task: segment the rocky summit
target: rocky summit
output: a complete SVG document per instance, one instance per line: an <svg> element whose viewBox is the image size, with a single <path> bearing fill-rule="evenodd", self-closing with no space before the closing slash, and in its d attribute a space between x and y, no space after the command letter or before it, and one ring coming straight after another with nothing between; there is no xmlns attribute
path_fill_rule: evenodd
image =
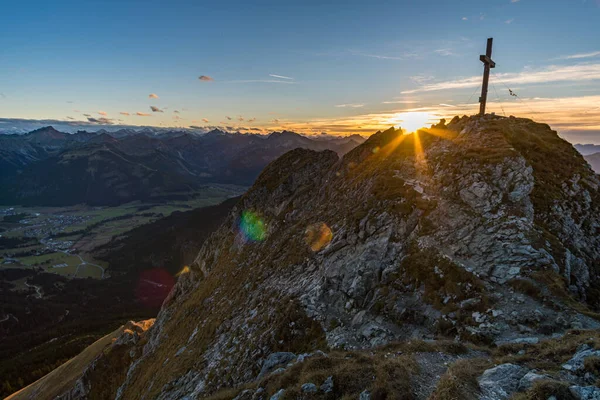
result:
<svg viewBox="0 0 600 400"><path fill-rule="evenodd" d="M270 164L234 208L224 224L206 241L193 264L183 270L150 330L109 344L86 371L84 378L61 398L170 399L294 399L298 398L349 399L600 399L600 313L600 180L580 154L547 125L520 118L488 116L460 117L408 135L392 128L376 134L341 158L333 151L292 150Z"/></svg>

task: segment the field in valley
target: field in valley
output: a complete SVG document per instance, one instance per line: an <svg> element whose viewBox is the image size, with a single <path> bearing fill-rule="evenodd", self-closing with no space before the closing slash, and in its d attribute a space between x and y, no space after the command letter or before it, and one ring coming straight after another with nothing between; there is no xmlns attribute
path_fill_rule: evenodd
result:
<svg viewBox="0 0 600 400"><path fill-rule="evenodd" d="M93 258L90 254L94 249L124 235L127 231L170 215L176 211L187 211L197 208L217 204L230 197L238 195L244 191L243 187L231 185L219 185L208 187L189 200L172 201L168 203L145 203L137 201L113 207L91 207L83 205L67 207L0 207L0 269L30 269L62 275L69 278L106 278L110 275L108 263ZM15 289L23 288L22 285L16 284Z"/></svg>

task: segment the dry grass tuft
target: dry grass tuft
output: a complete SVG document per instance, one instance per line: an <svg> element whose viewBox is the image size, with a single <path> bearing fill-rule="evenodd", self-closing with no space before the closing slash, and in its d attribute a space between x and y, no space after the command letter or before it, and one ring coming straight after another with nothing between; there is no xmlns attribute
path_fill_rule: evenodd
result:
<svg viewBox="0 0 600 400"><path fill-rule="evenodd" d="M485 359L480 359L468 359L460 360L451 365L447 372L441 378L434 392L430 398L432 400L475 400L478 398L479 388L476 377L480 376L483 371L492 366L491 360Z"/></svg>
<svg viewBox="0 0 600 400"><path fill-rule="evenodd" d="M552 380L542 380L534 382L534 383L531 389L524 393L519 393L513 396L511 400L546 400L552 396L561 400L576 400L569 390L569 384Z"/></svg>
<svg viewBox="0 0 600 400"><path fill-rule="evenodd" d="M305 383L313 383L319 388L328 377L332 377L334 384L333 392L326 394L320 391L310 397L317 399L356 399L365 389L372 393L372 399L413 399L412 376L419 373L419 365L412 356L407 354L359 351L343 352L331 352L328 356L317 356L308 358L304 362L295 364L279 374L271 374L260 381L232 390L220 391L207 399L218 400L234 397L244 389L251 387L264 387L267 398L283 388L285 389L284 399L296 399L302 397L301 386Z"/></svg>
<svg viewBox="0 0 600 400"><path fill-rule="evenodd" d="M600 357L598 357L592 356L594 357L589 357L584 360L584 367L585 371L589 372L595 375L596 376L600 376Z"/></svg>
<svg viewBox="0 0 600 400"><path fill-rule="evenodd" d="M500 346L494 351L493 356L498 363L514 363L525 365L530 368L534 369L550 371L559 371L562 364L569 360L576 352L578 347L582 344L585 343L596 349L600 348L600 331L579 331L575 330L569 332L561 338L552 340L545 340L536 345L510 344ZM522 350L526 351L523 355L516 354Z"/></svg>

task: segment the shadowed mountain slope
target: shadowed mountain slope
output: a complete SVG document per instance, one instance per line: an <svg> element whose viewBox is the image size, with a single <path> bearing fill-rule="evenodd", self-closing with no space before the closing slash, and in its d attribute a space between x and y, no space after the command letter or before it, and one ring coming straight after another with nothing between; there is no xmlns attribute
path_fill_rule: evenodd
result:
<svg viewBox="0 0 600 400"><path fill-rule="evenodd" d="M69 205L83 203L94 205L114 205L136 200L153 200L178 199L193 195L208 183L250 185L267 164L286 152L295 148L307 148L315 150L331 149L343 154L362 142L357 138L333 138L329 140L314 140L292 132L276 132L268 137L245 134L232 134L215 130L202 136L179 132L168 134L154 135L143 132L90 133L80 132L71 135L59 132L51 127L46 127L25 135L0 135L0 183L4 189L0 195L0 204L41 205Z"/></svg>
<svg viewBox="0 0 600 400"><path fill-rule="evenodd" d="M219 205L204 207L185 212L175 212L169 216L139 227L127 232L123 237L114 240L95 250L95 256L108 262L112 272L123 273L153 268L164 268L174 275L184 266L192 263L202 244L210 234L218 228L240 198L236 197L225 201Z"/></svg>

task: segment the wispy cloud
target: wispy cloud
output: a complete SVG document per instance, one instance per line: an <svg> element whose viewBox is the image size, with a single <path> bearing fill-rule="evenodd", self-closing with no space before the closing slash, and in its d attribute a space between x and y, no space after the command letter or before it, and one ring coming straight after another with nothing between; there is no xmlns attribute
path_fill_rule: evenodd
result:
<svg viewBox="0 0 600 400"><path fill-rule="evenodd" d="M94 118L88 117L87 119L89 123L96 124L108 125L112 125L113 124L113 120L109 118L103 118L105 117L99 118Z"/></svg>
<svg viewBox="0 0 600 400"><path fill-rule="evenodd" d="M455 54L451 48L440 48L442 49L438 49L434 50L435 53L444 56L451 56L455 55Z"/></svg>
<svg viewBox="0 0 600 400"><path fill-rule="evenodd" d="M409 53L401 55L396 56L388 55L384 55L368 53L356 52L351 52L352 55L371 58L389 60L404 60L408 58L414 57L417 55L413 53Z"/></svg>
<svg viewBox="0 0 600 400"><path fill-rule="evenodd" d="M128 112L120 112L121 115L129 116L131 114Z"/></svg>
<svg viewBox="0 0 600 400"><path fill-rule="evenodd" d="M383 101L382 104L409 104L418 103L418 101L416 100L391 100L389 101Z"/></svg>
<svg viewBox="0 0 600 400"><path fill-rule="evenodd" d="M238 121L242 122L243 120L244 122L244 118L241 116L239 116L238 119Z"/></svg>
<svg viewBox="0 0 600 400"><path fill-rule="evenodd" d="M151 111L154 112L165 112L159 108L155 106L150 106Z"/></svg>
<svg viewBox="0 0 600 400"><path fill-rule="evenodd" d="M335 107L342 108L360 108L365 106L365 104L338 104L340 105L335 105Z"/></svg>
<svg viewBox="0 0 600 400"><path fill-rule="evenodd" d="M419 75L411 76L410 79L418 84L424 84L431 81L435 79L435 77L430 75L421 74Z"/></svg>
<svg viewBox="0 0 600 400"><path fill-rule="evenodd" d="M510 19L509 19L505 21L505 24L511 24L514 20L514 18Z"/></svg>
<svg viewBox="0 0 600 400"><path fill-rule="evenodd" d="M202 118L202 121L206 123L207 123L210 121L206 118Z"/></svg>
<svg viewBox="0 0 600 400"><path fill-rule="evenodd" d="M139 116L145 116L143 117L151 116L151 114L147 113L140 112L136 112L136 115Z"/></svg>
<svg viewBox="0 0 600 400"><path fill-rule="evenodd" d="M467 21L468 19L468 17L462 17L463 22L464 21Z"/></svg>
<svg viewBox="0 0 600 400"><path fill-rule="evenodd" d="M91 117L91 115L89 114L83 114L83 116L87 117Z"/></svg>
<svg viewBox="0 0 600 400"><path fill-rule="evenodd" d="M576 54L563 56L556 58L556 60L560 59L560 60L581 59L588 58L592 58L600 56L600 51L592 51L594 52L582 53Z"/></svg>
<svg viewBox="0 0 600 400"><path fill-rule="evenodd" d="M226 116L226 119L231 121L232 119L232 117L228 116Z"/></svg>
<svg viewBox="0 0 600 400"><path fill-rule="evenodd" d="M577 81L588 81L600 79L600 64L581 64L583 65L565 66L558 66L554 65L538 70L533 70L529 69L525 71L517 73L509 73L497 74L492 77L492 80L497 83L512 84L533 84L554 82ZM473 76L471 77L423 85L419 88L410 90L402 91L401 94L410 94L420 92L424 92L478 87L481 83L481 76Z"/></svg>
<svg viewBox="0 0 600 400"><path fill-rule="evenodd" d="M157 99L160 97L156 94L154 93L150 93L148 97L152 99Z"/></svg>
<svg viewBox="0 0 600 400"><path fill-rule="evenodd" d="M222 81L225 83L265 83L284 84L297 84L297 82L295 81L285 80L263 79L251 79L249 80L238 80Z"/></svg>
<svg viewBox="0 0 600 400"><path fill-rule="evenodd" d="M98 111L97 113L100 115L105 116L108 114L104 111Z"/></svg>
<svg viewBox="0 0 600 400"><path fill-rule="evenodd" d="M177 110L172 111L176 114L179 114L181 112Z"/></svg>
<svg viewBox="0 0 600 400"><path fill-rule="evenodd" d="M510 0L511 3L517 3L521 0Z"/></svg>
<svg viewBox="0 0 600 400"><path fill-rule="evenodd" d="M252 117L254 118L247 119L249 120L246 122L251 123L252 123L256 121L256 118Z"/></svg>
<svg viewBox="0 0 600 400"><path fill-rule="evenodd" d="M213 81L215 80L211 77L206 75L202 75L197 78L201 81L206 81L204 82Z"/></svg>
<svg viewBox="0 0 600 400"><path fill-rule="evenodd" d="M280 75L273 74L269 74L269 76L280 79L294 80L294 78Z"/></svg>

